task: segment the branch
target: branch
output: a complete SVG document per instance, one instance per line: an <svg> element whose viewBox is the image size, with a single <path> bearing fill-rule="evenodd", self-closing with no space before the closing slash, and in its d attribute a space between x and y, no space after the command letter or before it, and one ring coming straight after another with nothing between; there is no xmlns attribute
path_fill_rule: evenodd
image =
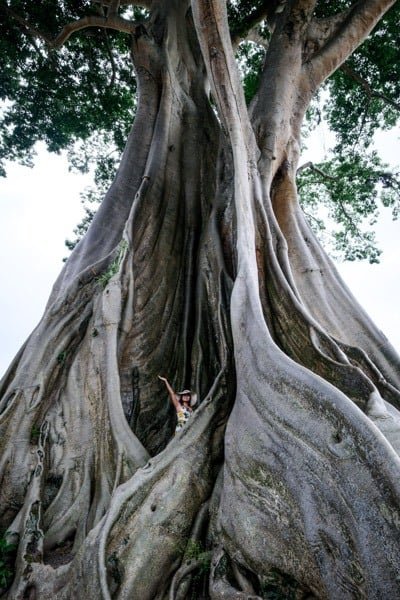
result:
<svg viewBox="0 0 400 600"><path fill-rule="evenodd" d="M59 48L66 42L73 33L89 27L95 27L111 29L127 33L132 33L136 27L135 23L117 16L104 17L91 15L70 23L65 26L54 40L50 44L52 48Z"/></svg>
<svg viewBox="0 0 400 600"><path fill-rule="evenodd" d="M261 36L258 30L258 27L255 27L249 31L248 32L245 37L242 38L238 41L249 41L254 42L254 43L267 49L269 45L269 41L265 38ZM237 46L237 45L233 44L234 50L236 50Z"/></svg>
<svg viewBox="0 0 400 600"><path fill-rule="evenodd" d="M143 8L150 9L152 5L152 0L120 0L119 2L119 6L138 6ZM102 5L103 6L108 8L113 2L113 0L93 0L94 3L97 3Z"/></svg>
<svg viewBox="0 0 400 600"><path fill-rule="evenodd" d="M6 6L2 4L2 8L18 23L23 26L26 32L35 38L42 39L50 49L59 49L69 38L75 32L91 27L95 27L115 30L127 33L132 33L135 29L137 23L122 18L118 16L99 16L95 15L87 16L65 25L56 38L52 39L41 31L34 27L25 19Z"/></svg>
<svg viewBox="0 0 400 600"><path fill-rule="evenodd" d="M30 34L34 38L38 38L43 40L46 44L50 46L52 42L50 38L40 31L34 27L26 20L22 17L13 11L12 9L5 5L1 5L0 9L1 8L18 23L24 28L25 32Z"/></svg>
<svg viewBox="0 0 400 600"><path fill-rule="evenodd" d="M233 29L231 32L231 40L233 46L237 46L242 39L246 38L249 32L253 29L263 20L267 17L271 9L264 6L260 6L250 15L247 18L243 24L237 30Z"/></svg>
<svg viewBox="0 0 400 600"><path fill-rule="evenodd" d="M351 230L353 235L360 239L364 239L360 232L359 226L357 224L353 219L353 218L348 212L341 199L339 197L334 199L335 200L333 201L338 203L343 214L348 223L346 235L346 241L347 239L348 231Z"/></svg>
<svg viewBox="0 0 400 600"><path fill-rule="evenodd" d="M367 81L363 78L350 67L345 63L341 65L340 69L353 80L360 84L360 85L365 91L368 97L370 98L374 97L382 100L394 108L400 111L400 104L392 100L383 94L374 90Z"/></svg>
<svg viewBox="0 0 400 600"><path fill-rule="evenodd" d="M317 226L319 231L324 231L325 227L323 221L320 219L319 219L310 213L306 211L303 205L301 207L304 214L309 221L314 221L316 224L316 228Z"/></svg>
<svg viewBox="0 0 400 600"><path fill-rule="evenodd" d="M319 168L315 166L313 162L309 161L298 167L297 172L297 174L303 170L307 169L308 168L322 176L324 178L333 181L337 180L339 178L330 175L326 173Z"/></svg>
<svg viewBox="0 0 400 600"><path fill-rule="evenodd" d="M310 70L309 76L311 85L314 90L347 59L364 40L369 34L385 13L395 4L396 0L358 0L351 8L347 17L342 24L335 36L329 39L327 43L316 53L314 57L305 64Z"/></svg>
<svg viewBox="0 0 400 600"><path fill-rule="evenodd" d="M351 7L341 12L329 17L321 18L313 18L310 23L307 31L304 51L303 56L303 61L305 62L310 59L337 34L340 28L351 13Z"/></svg>
<svg viewBox="0 0 400 600"><path fill-rule="evenodd" d="M108 11L108 17L115 17L118 13L118 12L120 5L120 0L112 0L109 2Z"/></svg>
<svg viewBox="0 0 400 600"><path fill-rule="evenodd" d="M112 49L107 32L107 30L104 30L104 35L106 44L106 48L109 55L112 70L112 74L110 82L108 86L110 89L114 85L116 77L116 66L114 57Z"/></svg>
<svg viewBox="0 0 400 600"><path fill-rule="evenodd" d="M362 236L359 232L359 227L353 219L351 215L347 210L342 200L339 197L334 199L334 202L339 204L340 208L352 231L354 235L360 239L362 239ZM332 181L338 180L338 177L331 176L323 171L317 167L316 167L310 160L302 165L297 169L297 174L301 171L308 168L313 171L320 175L325 179ZM312 217L317 223L318 223L318 219ZM384 174L387 175L387 173Z"/></svg>

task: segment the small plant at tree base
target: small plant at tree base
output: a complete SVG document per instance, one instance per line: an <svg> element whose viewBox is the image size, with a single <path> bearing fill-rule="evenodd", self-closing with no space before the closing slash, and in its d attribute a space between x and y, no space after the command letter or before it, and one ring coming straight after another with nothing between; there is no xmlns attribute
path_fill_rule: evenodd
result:
<svg viewBox="0 0 400 600"><path fill-rule="evenodd" d="M65 351L60 352L57 357L57 361L60 365L64 364L68 353L67 350L63 350Z"/></svg>
<svg viewBox="0 0 400 600"><path fill-rule="evenodd" d="M185 557L188 561L192 559L199 562L199 572L202 573L208 572L210 570L211 558L211 552L206 550L201 542L193 540L189 540L185 552Z"/></svg>
<svg viewBox="0 0 400 600"><path fill-rule="evenodd" d="M40 434L40 427L36 426L38 425L33 425L31 431L30 435L30 439L31 443L35 443L39 440Z"/></svg>
<svg viewBox="0 0 400 600"><path fill-rule="evenodd" d="M207 588L207 583L211 565L211 551L206 550L202 542L191 539L187 540L189 541L179 544L179 551L183 553L183 562L189 564L193 562L197 563L195 570L190 574L191 583L186 597L191 600L196 600L203 597L204 590Z"/></svg>
<svg viewBox="0 0 400 600"><path fill-rule="evenodd" d="M16 546L15 544L10 544L7 540L4 534L0 536L0 593L2 593L10 584L14 574L13 569L13 561L12 556Z"/></svg>

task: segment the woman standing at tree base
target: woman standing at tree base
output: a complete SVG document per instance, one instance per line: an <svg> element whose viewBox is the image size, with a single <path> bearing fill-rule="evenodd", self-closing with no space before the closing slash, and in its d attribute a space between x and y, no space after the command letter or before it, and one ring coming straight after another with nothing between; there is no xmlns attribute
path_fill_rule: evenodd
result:
<svg viewBox="0 0 400 600"><path fill-rule="evenodd" d="M170 399L177 413L177 423L175 433L176 433L182 429L189 419L193 411L193 408L197 402L197 395L186 389L180 392L176 393L173 389L168 381L166 377L159 376L160 380L164 381L168 391Z"/></svg>

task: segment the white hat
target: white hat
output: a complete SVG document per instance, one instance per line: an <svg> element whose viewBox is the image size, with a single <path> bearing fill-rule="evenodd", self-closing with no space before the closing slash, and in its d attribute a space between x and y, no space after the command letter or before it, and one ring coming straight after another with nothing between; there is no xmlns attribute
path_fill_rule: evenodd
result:
<svg viewBox="0 0 400 600"><path fill-rule="evenodd" d="M191 396L190 405L192 407L196 405L197 403L197 394L193 393L191 390L185 389L185 390L178 392L178 396L186 395L190 395Z"/></svg>

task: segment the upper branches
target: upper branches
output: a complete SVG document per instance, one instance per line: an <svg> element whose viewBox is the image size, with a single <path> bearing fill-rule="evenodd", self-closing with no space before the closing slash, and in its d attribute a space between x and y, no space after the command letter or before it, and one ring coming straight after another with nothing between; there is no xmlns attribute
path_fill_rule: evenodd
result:
<svg viewBox="0 0 400 600"><path fill-rule="evenodd" d="M235 11L231 11L230 17L231 27L230 26L232 44L235 46L248 35L250 31L258 25L271 14L271 5L266 3L262 3L251 8L250 12L237 10Z"/></svg>
<svg viewBox="0 0 400 600"><path fill-rule="evenodd" d="M132 21L127 20L113 13L105 17L99 16L88 16L66 25L63 28L54 40L50 41L51 47L58 48L62 46L74 32L90 27L94 27L105 28L127 33L131 33L135 30L136 24Z"/></svg>
<svg viewBox="0 0 400 600"><path fill-rule="evenodd" d="M373 98L378 98L398 111L400 111L400 103L393 100L389 97L381 92L376 90L370 85L368 81L362 77L347 64L341 64L341 70L358 84L359 84L366 94L368 101L369 101Z"/></svg>
<svg viewBox="0 0 400 600"><path fill-rule="evenodd" d="M109 3L110 7L108 16L93 15L89 15L65 25L56 37L52 38L34 26L27 20L6 5L2 5L3 10L16 21L25 33L29 34L35 38L39 38L43 40L49 48L56 49L61 47L70 37L75 32L91 27L105 28L127 33L132 33L135 29L136 23L121 17L116 14L120 3L114 1Z"/></svg>
<svg viewBox="0 0 400 600"><path fill-rule="evenodd" d="M340 15L332 16L332 22L326 21L327 26L333 25L329 30L328 39L306 65L311 66L312 79L311 84L314 90L348 58L369 34L384 14L397 0L358 0L351 8Z"/></svg>
<svg viewBox="0 0 400 600"><path fill-rule="evenodd" d="M150 9L152 5L153 0L93 0L97 3L105 7L109 7L114 6L118 3L118 6L136 6L148 9Z"/></svg>
<svg viewBox="0 0 400 600"><path fill-rule="evenodd" d="M258 26L264 21L269 34L273 31L277 21L283 12L291 11L300 12L307 18L312 12L317 0L296 0L290 4L285 0L277 0L256 2L247 0L243 0L234 6L228 5L228 12L232 42L235 47L241 40L250 38L261 44L266 46L265 42L257 33Z"/></svg>

